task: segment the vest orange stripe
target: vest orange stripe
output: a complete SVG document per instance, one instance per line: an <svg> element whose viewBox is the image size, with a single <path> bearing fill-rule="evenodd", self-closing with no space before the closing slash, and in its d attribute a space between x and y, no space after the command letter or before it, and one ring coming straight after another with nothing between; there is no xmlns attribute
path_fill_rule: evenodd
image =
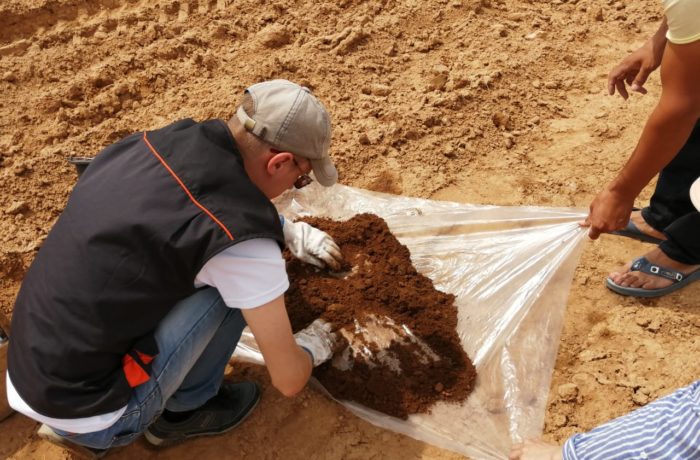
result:
<svg viewBox="0 0 700 460"><path fill-rule="evenodd" d="M154 148L147 138L147 133L143 132L143 140L154 155L169 172L184 191L193 203L212 219L226 234L230 240L235 240L231 233L222 222L217 219L210 211L197 201L185 185L173 170L169 166L158 152Z"/></svg>

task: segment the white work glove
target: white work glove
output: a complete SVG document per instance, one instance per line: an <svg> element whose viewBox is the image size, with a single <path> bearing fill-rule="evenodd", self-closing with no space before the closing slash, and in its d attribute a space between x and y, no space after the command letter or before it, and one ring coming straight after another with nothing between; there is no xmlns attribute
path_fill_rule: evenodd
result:
<svg viewBox="0 0 700 460"><path fill-rule="evenodd" d="M332 238L327 233L312 226L304 222L294 222L284 219L283 227L283 231L285 242L291 253L297 258L305 262L313 265L322 268L327 264L330 268L337 270L341 267L342 255L338 246Z"/></svg>
<svg viewBox="0 0 700 460"><path fill-rule="evenodd" d="M321 319L316 319L308 326L294 335L297 344L308 352L312 358L313 366L315 367L327 361L333 354L337 338L335 334L331 332L331 325L327 322Z"/></svg>

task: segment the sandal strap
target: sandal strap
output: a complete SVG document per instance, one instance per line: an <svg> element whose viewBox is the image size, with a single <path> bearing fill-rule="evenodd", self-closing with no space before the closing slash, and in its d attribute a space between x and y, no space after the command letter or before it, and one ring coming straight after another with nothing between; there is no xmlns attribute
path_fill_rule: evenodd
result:
<svg viewBox="0 0 700 460"><path fill-rule="evenodd" d="M686 277L683 273L658 265L652 263L644 257L640 257L634 261L630 267L630 271L637 271L665 278L676 283L680 282Z"/></svg>

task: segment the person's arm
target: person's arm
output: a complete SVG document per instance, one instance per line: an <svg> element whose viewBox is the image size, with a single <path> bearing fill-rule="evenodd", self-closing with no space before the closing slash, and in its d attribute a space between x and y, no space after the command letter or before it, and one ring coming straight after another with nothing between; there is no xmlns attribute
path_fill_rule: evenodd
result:
<svg viewBox="0 0 700 460"><path fill-rule="evenodd" d="M624 227L628 221L634 200L644 187L678 152L687 140L695 124L700 117L700 92L697 87L700 80L700 40L689 44L679 45L667 43L661 66L662 93L659 102L646 123L640 139L629 160L616 177L593 201L590 206L590 213L583 225L590 226L589 236L595 240L602 232L610 232Z"/></svg>
<svg viewBox="0 0 700 460"><path fill-rule="evenodd" d="M622 62L612 69L608 76L608 91L610 95L614 95L616 90L625 100L629 97L626 85L630 85L630 90L644 94L648 93L644 86L648 77L661 63L666 44L666 33L668 29L666 17L664 18L655 34L645 42L643 46L626 57Z"/></svg>
<svg viewBox="0 0 700 460"><path fill-rule="evenodd" d="M651 458L669 458L686 459L695 458L700 450L700 420L697 415L700 405L697 400L700 395L700 380L636 410L598 426L587 432L574 435L567 440L563 447L563 460L606 460L612 458L643 458L642 453Z"/></svg>
<svg viewBox="0 0 700 460"><path fill-rule="evenodd" d="M308 354L295 342L290 323L285 307L283 295L274 300L257 308L241 310L246 321L254 336L262 354L273 385L277 389L286 396L293 396L302 390L310 377L312 369L312 362Z"/></svg>
<svg viewBox="0 0 700 460"><path fill-rule="evenodd" d="M293 336L291 325L286 311L283 295L270 302L257 308L242 310L243 315L254 336L262 354L273 385L283 394L288 397L293 396L302 390L310 377L313 367L322 363L329 359L333 353L334 335L330 330L330 324L317 320L305 329Z"/></svg>
<svg viewBox="0 0 700 460"><path fill-rule="evenodd" d="M508 460L607 460L613 458L676 458L680 459L693 458L700 450L700 418L696 415L700 409L700 380L636 410L598 426L587 432L575 434L561 446L539 440L528 440L513 445Z"/></svg>

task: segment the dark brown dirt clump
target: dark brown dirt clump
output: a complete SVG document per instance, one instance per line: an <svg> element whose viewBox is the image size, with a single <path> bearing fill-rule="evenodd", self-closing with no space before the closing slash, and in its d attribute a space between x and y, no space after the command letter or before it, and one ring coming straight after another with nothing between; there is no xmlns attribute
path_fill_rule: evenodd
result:
<svg viewBox="0 0 700 460"><path fill-rule="evenodd" d="M436 290L431 280L417 272L411 263L409 251L392 234L384 220L372 214L360 214L345 222L314 218L303 220L330 234L340 247L346 262L340 273L334 273L313 267L290 257L287 266L291 284L285 298L293 330L300 330L319 316L330 322L349 343L332 361L317 368L313 373L336 398L355 401L383 413L405 419L410 414L427 412L436 401L463 401L473 389L476 373L475 368L461 346L456 330L457 314L453 295Z"/></svg>

